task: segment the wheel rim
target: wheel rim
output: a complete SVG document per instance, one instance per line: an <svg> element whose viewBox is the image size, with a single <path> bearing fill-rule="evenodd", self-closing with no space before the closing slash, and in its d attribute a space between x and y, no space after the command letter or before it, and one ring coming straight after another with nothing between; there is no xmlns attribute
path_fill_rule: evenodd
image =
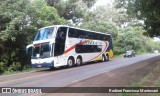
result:
<svg viewBox="0 0 160 96"><path fill-rule="evenodd" d="M106 60L108 60L108 56L106 56Z"/></svg>
<svg viewBox="0 0 160 96"><path fill-rule="evenodd" d="M109 55L106 55L106 61L109 61Z"/></svg>
<svg viewBox="0 0 160 96"><path fill-rule="evenodd" d="M77 65L80 65L81 63L81 59L78 58L77 61Z"/></svg>
<svg viewBox="0 0 160 96"><path fill-rule="evenodd" d="M73 64L73 62L70 58L68 61L68 66L72 66Z"/></svg>
<svg viewBox="0 0 160 96"><path fill-rule="evenodd" d="M102 55L102 62L106 61L106 59L104 55Z"/></svg>
<svg viewBox="0 0 160 96"><path fill-rule="evenodd" d="M104 61L104 56L102 56L102 61Z"/></svg>

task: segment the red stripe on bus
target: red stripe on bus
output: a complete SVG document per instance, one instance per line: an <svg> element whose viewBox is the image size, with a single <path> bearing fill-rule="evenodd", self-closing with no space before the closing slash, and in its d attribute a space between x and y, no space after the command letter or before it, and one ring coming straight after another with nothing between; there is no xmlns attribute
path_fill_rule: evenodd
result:
<svg viewBox="0 0 160 96"><path fill-rule="evenodd" d="M71 47L64 52L64 54L65 54L72 50L77 46L75 45Z"/></svg>
<svg viewBox="0 0 160 96"><path fill-rule="evenodd" d="M65 54L72 50L77 46L75 45L71 47L64 52L64 54ZM90 41L91 40L86 40L77 44L82 45Z"/></svg>

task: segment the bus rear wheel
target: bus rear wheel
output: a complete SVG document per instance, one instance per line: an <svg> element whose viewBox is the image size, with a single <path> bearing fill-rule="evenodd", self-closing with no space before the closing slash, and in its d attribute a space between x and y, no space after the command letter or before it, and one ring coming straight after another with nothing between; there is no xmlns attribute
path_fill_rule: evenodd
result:
<svg viewBox="0 0 160 96"><path fill-rule="evenodd" d="M82 64L82 58L78 57L76 60L76 65L79 66Z"/></svg>
<svg viewBox="0 0 160 96"><path fill-rule="evenodd" d="M109 55L107 53L106 57L106 61L109 61Z"/></svg>
<svg viewBox="0 0 160 96"><path fill-rule="evenodd" d="M67 66L70 67L72 67L74 63L73 59L71 58L69 58L67 62Z"/></svg>
<svg viewBox="0 0 160 96"><path fill-rule="evenodd" d="M102 55L102 60L100 61L105 62L106 60L106 56L104 55Z"/></svg>

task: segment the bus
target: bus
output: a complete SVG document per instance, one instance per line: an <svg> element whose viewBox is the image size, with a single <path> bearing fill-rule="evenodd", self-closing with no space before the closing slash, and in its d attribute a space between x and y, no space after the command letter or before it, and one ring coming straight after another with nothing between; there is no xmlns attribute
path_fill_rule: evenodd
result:
<svg viewBox="0 0 160 96"><path fill-rule="evenodd" d="M29 49L30 51L31 49L31 67L34 68L39 68L44 67L53 68L62 66L66 66L71 67L75 65L79 66L80 65L88 62L95 61L103 61L101 62L109 61L109 59L113 57L113 53L112 36L109 34L81 29L79 28L72 27L65 25L52 25L54 26L49 26L42 28L40 28L37 32L35 37L33 43L27 46L26 49L27 54Z"/></svg>

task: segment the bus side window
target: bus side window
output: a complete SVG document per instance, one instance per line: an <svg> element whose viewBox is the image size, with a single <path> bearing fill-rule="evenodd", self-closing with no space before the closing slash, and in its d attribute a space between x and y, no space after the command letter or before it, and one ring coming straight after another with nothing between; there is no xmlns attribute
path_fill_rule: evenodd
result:
<svg viewBox="0 0 160 96"><path fill-rule="evenodd" d="M66 37L67 29L66 27L60 27L57 32L56 38L62 41L61 43L64 43Z"/></svg>
<svg viewBox="0 0 160 96"><path fill-rule="evenodd" d="M76 29L73 31L75 32L74 35L75 38L78 38L78 33Z"/></svg>
<svg viewBox="0 0 160 96"><path fill-rule="evenodd" d="M74 37L74 30L71 28L69 28L68 37Z"/></svg>
<svg viewBox="0 0 160 96"><path fill-rule="evenodd" d="M93 39L93 34L92 33L88 33L87 37L88 35L88 39Z"/></svg>
<svg viewBox="0 0 160 96"><path fill-rule="evenodd" d="M81 30L78 30L78 34L79 32L78 37L81 38L86 39L86 35L85 31Z"/></svg>
<svg viewBox="0 0 160 96"><path fill-rule="evenodd" d="M78 38L78 33L76 29L70 28L68 34L68 36L74 38Z"/></svg>
<svg viewBox="0 0 160 96"><path fill-rule="evenodd" d="M84 39L89 39L89 32L87 31L83 31Z"/></svg>

